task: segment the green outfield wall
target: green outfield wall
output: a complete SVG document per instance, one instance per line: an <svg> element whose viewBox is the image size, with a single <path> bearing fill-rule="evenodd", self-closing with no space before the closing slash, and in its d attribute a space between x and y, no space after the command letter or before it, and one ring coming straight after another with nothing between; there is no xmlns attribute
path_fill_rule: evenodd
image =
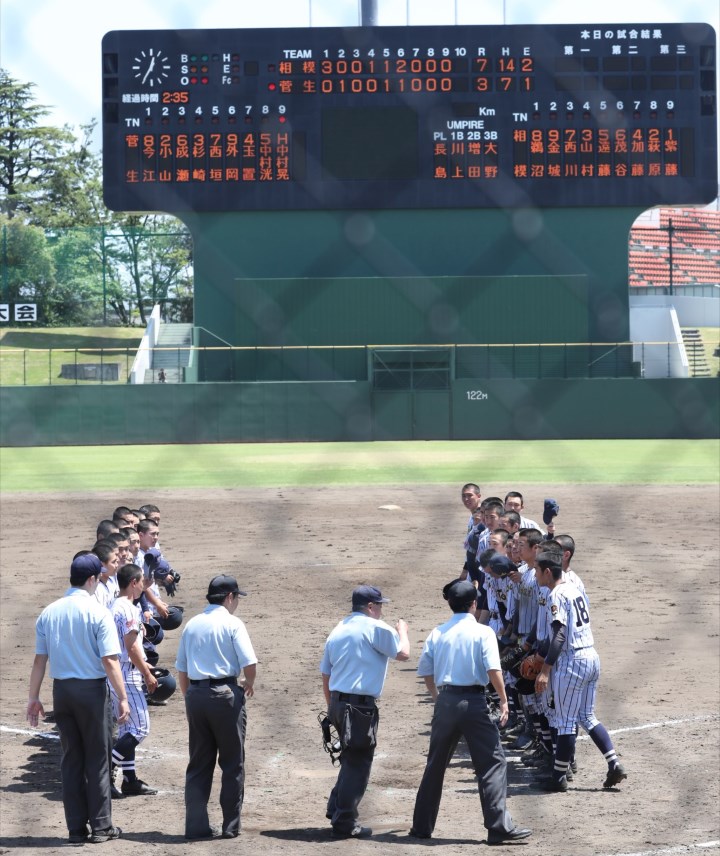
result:
<svg viewBox="0 0 720 856"><path fill-rule="evenodd" d="M453 380L445 390L379 390L366 381L247 383L214 383L69 387L0 387L0 446L20 446L310 441L360 441L417 439L504 439L715 438L720 436L720 379L640 379Z"/></svg>

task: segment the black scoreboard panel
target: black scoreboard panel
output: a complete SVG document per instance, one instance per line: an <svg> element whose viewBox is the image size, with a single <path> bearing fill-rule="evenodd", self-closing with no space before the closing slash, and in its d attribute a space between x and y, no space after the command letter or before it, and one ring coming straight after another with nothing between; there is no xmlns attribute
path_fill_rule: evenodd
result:
<svg viewBox="0 0 720 856"><path fill-rule="evenodd" d="M148 31L108 32L102 44L104 189L106 204L116 210L207 211L565 206L639 206L712 202L717 192L716 35L707 24L587 25L543 26L464 26Z"/></svg>

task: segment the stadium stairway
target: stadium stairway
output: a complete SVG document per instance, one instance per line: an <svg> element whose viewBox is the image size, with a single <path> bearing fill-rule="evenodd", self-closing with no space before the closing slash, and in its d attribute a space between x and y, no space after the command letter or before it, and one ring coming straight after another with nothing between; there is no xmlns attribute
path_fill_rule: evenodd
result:
<svg viewBox="0 0 720 856"><path fill-rule="evenodd" d="M152 354L151 368L145 371L144 383L181 383L183 379L181 370L189 364L190 350L192 343L192 324L161 324L156 346ZM161 379L161 371L164 372L164 380Z"/></svg>
<svg viewBox="0 0 720 856"><path fill-rule="evenodd" d="M695 377L710 377L711 375L709 366L707 362L705 348L702 338L698 329L694 328L685 328L681 330L684 345L687 355L689 366L690 376Z"/></svg>

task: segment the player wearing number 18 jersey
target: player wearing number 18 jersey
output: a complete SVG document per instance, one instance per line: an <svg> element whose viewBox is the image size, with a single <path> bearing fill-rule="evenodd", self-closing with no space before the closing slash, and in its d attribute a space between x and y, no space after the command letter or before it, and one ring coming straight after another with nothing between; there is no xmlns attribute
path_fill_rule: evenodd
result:
<svg viewBox="0 0 720 856"><path fill-rule="evenodd" d="M561 563L556 552L547 551L538 553L536 573L540 584L549 590L546 608L551 622L551 635L549 647L542 670L536 681L536 691L543 692L550 681L555 708L555 725L558 734L552 778L541 785L543 789L551 791L567 791L567 770L575 751L576 729L578 723L585 729L608 763L608 772L603 787L608 788L615 786L628 776L619 762L609 733L596 717L594 709L597 684L600 673L600 662L594 644L587 599L573 583L563 580Z"/></svg>

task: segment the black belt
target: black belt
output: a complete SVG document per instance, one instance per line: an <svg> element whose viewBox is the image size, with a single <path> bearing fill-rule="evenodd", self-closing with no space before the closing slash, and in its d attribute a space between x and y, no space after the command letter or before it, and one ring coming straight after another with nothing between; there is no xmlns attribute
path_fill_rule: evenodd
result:
<svg viewBox="0 0 720 856"><path fill-rule="evenodd" d="M455 685L444 685L439 688L441 692L456 694L478 693L485 694L485 687L481 685L471 685L467 686Z"/></svg>
<svg viewBox="0 0 720 856"><path fill-rule="evenodd" d="M342 701L346 701L357 704L364 705L371 705L375 703L375 697L367 695L362 695L338 692L332 692L330 697Z"/></svg>
<svg viewBox="0 0 720 856"><path fill-rule="evenodd" d="M213 678L198 680L190 680L190 684L194 686L201 686L206 687L222 685L237 685L237 677L231 676L227 677Z"/></svg>

